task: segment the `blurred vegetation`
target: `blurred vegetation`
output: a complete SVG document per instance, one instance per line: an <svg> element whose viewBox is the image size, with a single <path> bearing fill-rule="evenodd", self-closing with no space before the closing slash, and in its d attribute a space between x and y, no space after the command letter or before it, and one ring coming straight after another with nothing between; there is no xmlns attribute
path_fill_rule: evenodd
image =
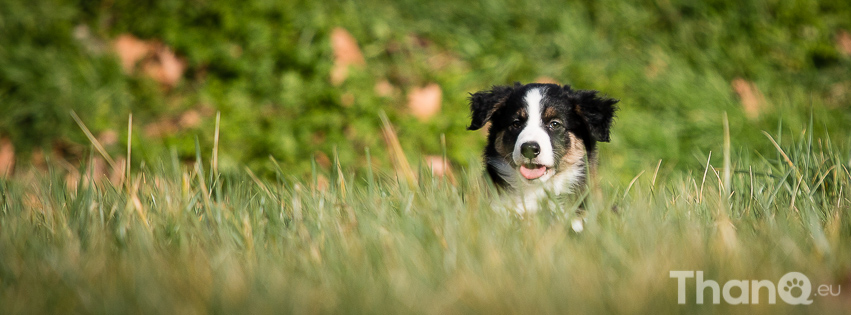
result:
<svg viewBox="0 0 851 315"><path fill-rule="evenodd" d="M641 169L662 159L673 169L695 169L710 150L721 147L721 115L729 113L734 146L749 144L742 154L773 149L759 130L800 131L813 114L818 136L832 129L835 142L848 142L847 124L851 121L851 59L836 41L851 28L851 2L845 1L559 1L285 1L126 1L0 0L0 135L11 138L21 161L37 151L56 153L72 162L84 159L90 143L68 114L73 109L97 136L109 131L119 136L107 149L116 155L126 152L127 117L134 114L133 161L149 160L173 149L183 160L193 159L195 136L205 148L212 147L216 111L221 112L220 167L227 173L246 165L266 175L274 170L270 155L289 173L308 175L313 157L328 161L336 147L342 165L363 169L365 147L382 148L379 112L387 112L413 164L419 155L442 155L440 135L446 134L446 152L456 166L477 162L484 135L467 131L467 94L493 85L549 79L584 89L597 89L622 101L611 144L604 146L603 163L618 171L618 180L627 181ZM124 73L111 44L122 33L165 44L187 65L175 87L165 87L145 75ZM337 26L349 31L358 42L367 66L352 68L347 79L337 87L329 82L334 56L328 36ZM442 89L442 111L425 122L410 116L406 103L410 90L436 82ZM738 78L751 83L760 105L757 117L747 118L732 82ZM189 111L200 114L202 122L156 132L163 122L176 121ZM386 150L372 150L378 164L388 166ZM387 81L393 88L383 96L376 92L376 85Z"/></svg>

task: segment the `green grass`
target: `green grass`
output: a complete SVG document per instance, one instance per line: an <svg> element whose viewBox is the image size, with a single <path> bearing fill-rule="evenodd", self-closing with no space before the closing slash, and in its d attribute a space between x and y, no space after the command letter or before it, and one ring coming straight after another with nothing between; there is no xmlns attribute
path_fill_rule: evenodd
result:
<svg viewBox="0 0 851 315"><path fill-rule="evenodd" d="M848 312L848 292L836 297L815 297L813 305L766 304L765 296L759 305L695 305L694 279L689 280L687 305L677 305L677 281L668 276L671 270L697 270L722 284L732 279L776 280L789 271L803 272L816 285L826 284L846 290L851 282L851 226L848 146L813 137L807 132L784 137L782 151L759 152L764 158L746 161L733 153L729 163L667 175L649 168L628 187L605 180L618 169L601 168L602 198L591 197L585 213L585 231L576 234L570 226L576 215L572 204L547 205L539 214L523 217L505 211L476 166L457 172L455 184L419 168L415 183L378 169L368 177L355 176L350 167L315 169L315 178L305 181L279 172L275 180L260 180L248 172L213 176L206 160L189 169L175 157L134 170L122 186L84 176L73 182L62 169L40 174L36 171L0 181L0 313L138 313L539 313L760 312ZM724 186L724 167L730 167L729 189ZM314 184L327 177L327 186ZM723 155L722 147L712 155Z"/></svg>

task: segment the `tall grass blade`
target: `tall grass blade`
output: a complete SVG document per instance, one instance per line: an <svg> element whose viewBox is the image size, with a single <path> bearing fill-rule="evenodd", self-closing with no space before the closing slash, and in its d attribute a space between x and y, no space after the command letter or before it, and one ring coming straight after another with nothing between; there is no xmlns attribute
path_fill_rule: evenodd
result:
<svg viewBox="0 0 851 315"><path fill-rule="evenodd" d="M105 159L112 169L116 169L116 164L114 160L106 151L105 149L93 134L92 134L79 117L72 109L70 113L72 117L78 125L95 148L101 155Z"/></svg>

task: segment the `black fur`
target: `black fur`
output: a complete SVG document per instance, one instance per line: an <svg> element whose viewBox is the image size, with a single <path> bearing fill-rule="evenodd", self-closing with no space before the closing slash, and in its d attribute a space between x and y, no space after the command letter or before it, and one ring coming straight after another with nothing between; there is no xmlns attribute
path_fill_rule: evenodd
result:
<svg viewBox="0 0 851 315"><path fill-rule="evenodd" d="M591 135L595 141L606 142L610 142L610 128L614 117L614 113L618 108L614 105L619 101L614 99L597 96L598 91L590 90L571 90L569 86L565 86L566 96L571 99L572 103L576 104L576 111L586 124Z"/></svg>
<svg viewBox="0 0 851 315"><path fill-rule="evenodd" d="M491 119L492 115L504 105L507 99L515 89L521 85L516 82L514 87L504 86L493 86L491 91L481 91L470 95L470 106L472 114L472 118L470 126L468 126L467 130L478 130L483 126Z"/></svg>

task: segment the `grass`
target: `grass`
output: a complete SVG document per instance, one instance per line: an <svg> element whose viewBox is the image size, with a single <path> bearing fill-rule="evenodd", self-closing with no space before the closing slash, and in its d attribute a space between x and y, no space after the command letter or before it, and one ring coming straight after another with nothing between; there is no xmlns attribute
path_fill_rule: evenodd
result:
<svg viewBox="0 0 851 315"><path fill-rule="evenodd" d="M601 198L592 198L585 210L586 227L580 234L572 230L573 204L546 205L537 215L520 217L504 209L476 166L457 171L455 184L420 167L412 180L382 169L371 170L366 178L343 166L313 169L314 177L306 181L279 171L275 180L258 179L251 171L218 175L198 149L196 167L186 166L175 156L142 166L119 185L87 174L75 178L59 168L46 173L26 172L0 182L0 313L26 313L546 313L751 312L764 313L789 312L822 313L847 312L851 300L845 291L838 297L815 297L813 305L768 304L764 296L758 305L695 305L694 278L687 283L687 305L677 305L677 281L668 276L671 270L697 270L722 284L732 279L776 280L789 271L807 274L814 287L823 283L848 289L851 279L851 225L848 147L813 137L808 129L793 138L785 135L774 152L759 152L764 158L747 161L725 147L713 155L733 153L726 164L666 175L657 168L647 170L628 186L606 182L605 177L618 171L602 167ZM767 144L781 136L766 134Z"/></svg>

